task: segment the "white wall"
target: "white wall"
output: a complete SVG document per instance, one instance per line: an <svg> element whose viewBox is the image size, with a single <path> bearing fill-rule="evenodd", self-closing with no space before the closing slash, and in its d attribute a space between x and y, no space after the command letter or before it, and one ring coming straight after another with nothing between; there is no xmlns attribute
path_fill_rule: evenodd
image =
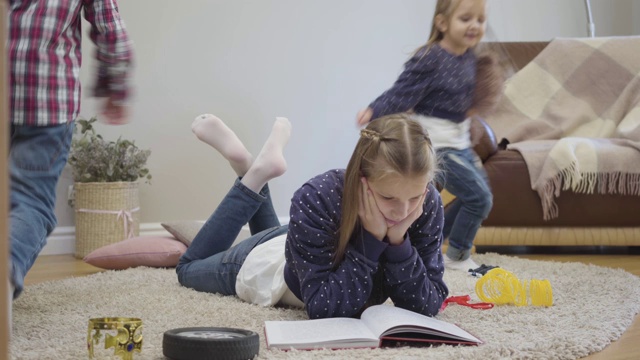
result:
<svg viewBox="0 0 640 360"><path fill-rule="evenodd" d="M640 1L636 0L633 0L632 3L632 11L631 11L633 31L631 32L635 35L640 35Z"/></svg>
<svg viewBox="0 0 640 360"><path fill-rule="evenodd" d="M640 0L591 0L593 16L595 24L596 36L629 35L638 34L633 29L634 18L632 8L640 5ZM640 19L636 16L635 20L636 24Z"/></svg>
<svg viewBox="0 0 640 360"><path fill-rule="evenodd" d="M488 0L490 7L490 13L489 24L495 33L498 40L505 41L545 41L557 37L584 37L588 35L586 6L584 0L539 0L535 1L521 0ZM591 0L592 12L597 36L608 36L631 35L632 22L631 9L634 3L637 7L640 0Z"/></svg>
<svg viewBox="0 0 640 360"><path fill-rule="evenodd" d="M354 118L356 112L389 86L398 74L410 51L427 40L435 0L239 0L196 0L182 1L160 0L120 0L120 9L135 45L136 70L134 80L136 96L133 101L131 124L119 127L100 126L99 130L109 139L121 135L152 151L149 164L154 179L151 185L141 184L142 223L187 219L205 219L224 195L234 179L234 174L226 162L208 146L196 140L190 130L191 120L201 113L209 112L220 115L253 153L257 153L276 116L287 116L293 124L293 135L285 154L288 159L289 172L271 183L277 215L287 216L290 196L306 179L330 168L345 167L357 137ZM580 0L490 0L490 21L497 40L521 41L548 40L554 37L582 37L587 35L585 4ZM625 35L638 32L638 0L592 0L597 36ZM57 211L60 226L74 226L73 211L66 204L66 189L72 182L70 172L66 170L59 185ZM83 80L86 86L91 85L91 44L86 40ZM89 117L96 113L96 103L88 98L83 104L82 116Z"/></svg>

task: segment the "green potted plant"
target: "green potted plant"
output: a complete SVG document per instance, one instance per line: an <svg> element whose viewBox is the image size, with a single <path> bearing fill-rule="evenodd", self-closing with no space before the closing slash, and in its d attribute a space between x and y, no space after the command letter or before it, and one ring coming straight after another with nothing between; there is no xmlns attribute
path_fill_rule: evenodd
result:
<svg viewBox="0 0 640 360"><path fill-rule="evenodd" d="M152 177L147 166L147 161L151 151L138 148L133 141L119 138L115 141L108 141L96 132L93 125L97 120L96 116L89 119L78 119L70 148L68 163L71 168L74 181L71 205L75 208L76 222L76 257L82 258L97 248L111 244L139 234L139 214L140 210L138 190L140 178L149 183Z"/></svg>
<svg viewBox="0 0 640 360"><path fill-rule="evenodd" d="M143 150L137 147L133 141L120 138L116 141L107 141L100 135L96 133L93 123L97 121L96 116L88 120L82 119L77 120L75 133L72 140L68 162L71 166L75 183L108 182L134 182L140 179L146 179L148 183L152 177L146 165L151 150Z"/></svg>

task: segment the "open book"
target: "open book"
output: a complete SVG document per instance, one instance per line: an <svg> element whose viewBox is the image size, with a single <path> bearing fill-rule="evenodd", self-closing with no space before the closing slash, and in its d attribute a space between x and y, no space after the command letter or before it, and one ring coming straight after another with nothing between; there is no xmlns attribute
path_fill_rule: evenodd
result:
<svg viewBox="0 0 640 360"><path fill-rule="evenodd" d="M350 318L333 318L292 321L265 321L265 334L267 347L271 349L301 349L305 350L325 348L333 349L352 348L373 348L380 347L383 341L443 343L471 345L480 345L482 341L456 325L393 306L387 305L376 305L368 308L363 312L360 319Z"/></svg>

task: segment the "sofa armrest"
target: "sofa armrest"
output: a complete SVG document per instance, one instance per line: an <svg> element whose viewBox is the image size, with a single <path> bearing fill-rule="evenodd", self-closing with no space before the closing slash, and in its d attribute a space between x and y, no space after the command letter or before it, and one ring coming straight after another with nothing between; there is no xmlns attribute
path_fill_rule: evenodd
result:
<svg viewBox="0 0 640 360"><path fill-rule="evenodd" d="M480 117L475 116L471 118L471 123L470 132L472 145L474 150L484 163L489 157L497 152L498 146L494 132L488 124Z"/></svg>

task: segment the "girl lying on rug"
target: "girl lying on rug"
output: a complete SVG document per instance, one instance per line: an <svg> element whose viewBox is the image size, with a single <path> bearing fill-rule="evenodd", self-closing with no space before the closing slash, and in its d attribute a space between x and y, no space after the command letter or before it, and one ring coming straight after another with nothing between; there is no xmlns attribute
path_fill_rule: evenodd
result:
<svg viewBox="0 0 640 360"><path fill-rule="evenodd" d="M442 237L443 209L441 199L432 182L436 168L436 156L429 137L418 123L403 115L390 115L370 123L362 131L346 170L330 170L311 179L295 192L291 201L289 224L281 226L272 205L267 182L283 174L287 166L282 152L290 136L291 125L286 118L278 118L273 125L272 132L255 160L234 133L218 118L212 115L200 115L191 126L198 138L218 150L230 163L239 178L194 239L176 267L179 282L184 286L200 291L238 296L245 301L265 306L277 304L304 307L310 318L357 317L367 306L383 303L389 298L399 307L429 316L436 315L448 293L443 277ZM231 247L243 226L248 223L253 236Z"/></svg>

